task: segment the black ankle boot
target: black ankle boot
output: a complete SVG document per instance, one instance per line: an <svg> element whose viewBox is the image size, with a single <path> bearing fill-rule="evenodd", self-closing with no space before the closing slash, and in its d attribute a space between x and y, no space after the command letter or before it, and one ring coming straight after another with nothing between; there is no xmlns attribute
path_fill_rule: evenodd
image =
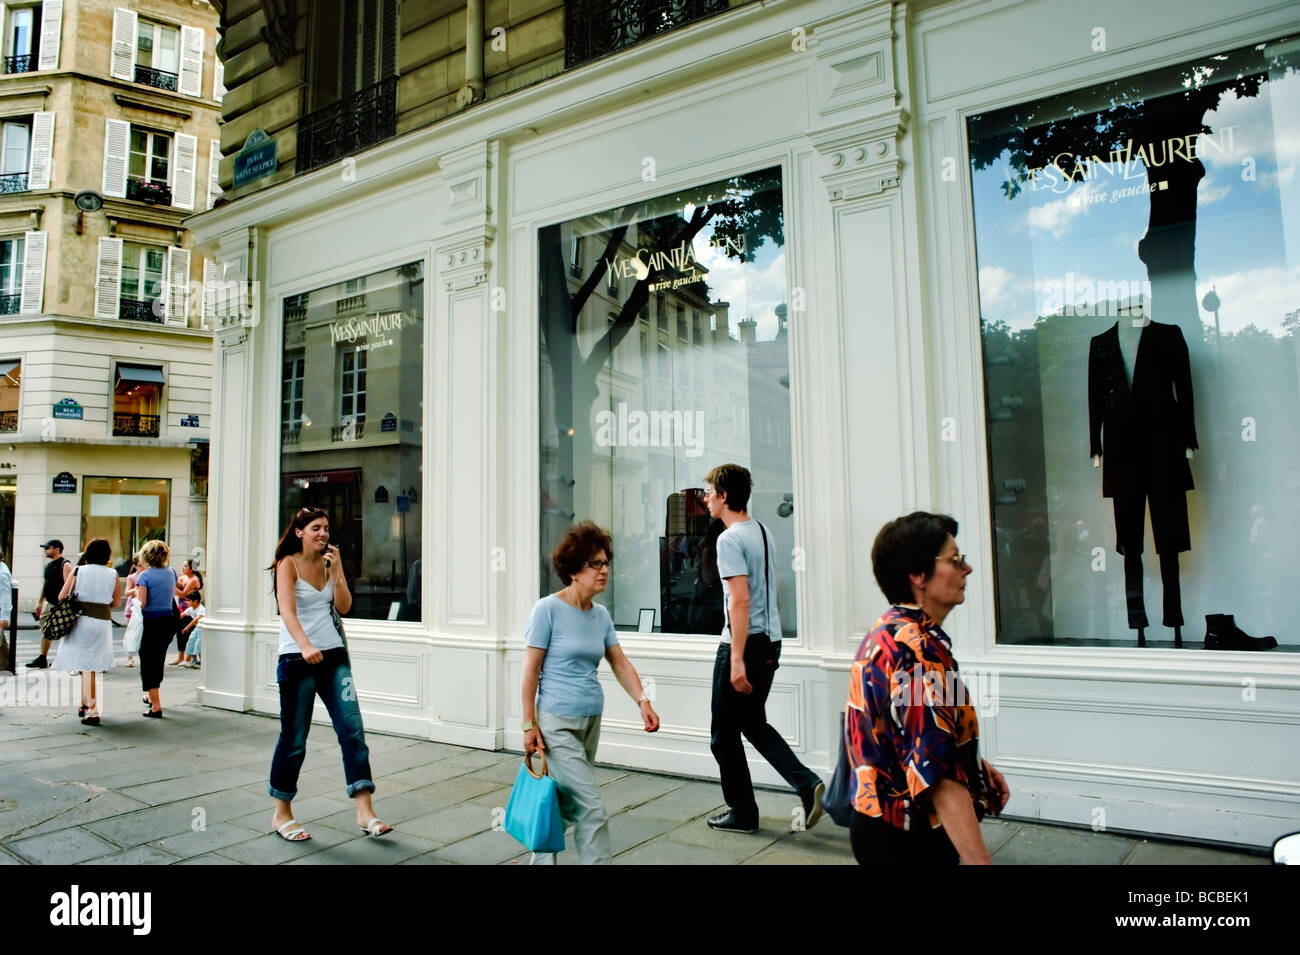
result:
<svg viewBox="0 0 1300 955"><path fill-rule="evenodd" d="M1250 636L1236 627L1233 614L1208 614L1206 618L1207 627L1204 645L1206 650L1230 650L1259 651L1272 649L1278 646L1276 639L1272 636L1258 638Z"/></svg>

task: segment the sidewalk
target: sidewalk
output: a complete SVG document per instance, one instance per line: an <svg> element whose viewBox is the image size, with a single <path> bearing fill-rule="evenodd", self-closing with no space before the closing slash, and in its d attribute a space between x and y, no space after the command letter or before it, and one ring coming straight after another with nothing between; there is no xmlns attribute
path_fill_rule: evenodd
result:
<svg viewBox="0 0 1300 955"><path fill-rule="evenodd" d="M83 727L75 716L76 697L64 707L13 706L19 686L9 685L0 717L0 864L526 864L529 855L506 833L497 829L520 756L372 733L367 736L377 784L376 809L397 831L381 839L363 838L344 790L340 754L329 725L314 725L294 814L313 833L310 841L292 845L269 833L272 806L265 780L279 727L276 719L201 707L193 701L200 672L167 666L162 691L165 719L143 720L137 669L126 669L119 650L118 667L108 675L101 727ZM718 784L614 768L599 768L617 864L854 864L847 832L826 819L810 832L790 832L793 793L759 792L762 828L755 836L709 830L702 819L720 807ZM995 862L1003 864L1268 864L1265 856L1008 820L992 820L982 825ZM57 672L18 669L26 693L60 687L45 681ZM24 664L37 653L34 631L20 633L18 661ZM572 851L560 855L562 865L577 862ZM0 673L0 690L15 678Z"/></svg>

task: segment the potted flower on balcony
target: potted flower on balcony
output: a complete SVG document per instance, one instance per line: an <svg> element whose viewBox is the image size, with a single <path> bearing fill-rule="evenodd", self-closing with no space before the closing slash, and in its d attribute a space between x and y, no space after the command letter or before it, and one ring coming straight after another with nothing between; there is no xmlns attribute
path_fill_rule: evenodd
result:
<svg viewBox="0 0 1300 955"><path fill-rule="evenodd" d="M170 204L170 190L165 183L143 180L132 180L129 189L129 198L153 204Z"/></svg>

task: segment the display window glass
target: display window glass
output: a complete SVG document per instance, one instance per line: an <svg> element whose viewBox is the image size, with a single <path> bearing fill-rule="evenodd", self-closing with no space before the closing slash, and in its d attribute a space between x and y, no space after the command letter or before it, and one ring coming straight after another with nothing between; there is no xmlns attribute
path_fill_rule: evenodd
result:
<svg viewBox="0 0 1300 955"><path fill-rule="evenodd" d="M281 407L281 464L279 528L283 529L301 507L320 507L329 515L332 544L338 547L354 600L350 617L421 621L421 555L424 293L423 264L416 262L284 298Z"/></svg>
<svg viewBox="0 0 1300 955"><path fill-rule="evenodd" d="M704 477L716 464L735 463L750 469L754 485L748 513L766 526L776 553L776 608L787 638L796 632L789 340L781 170L775 167L543 227L539 232L540 330L541 594L562 588L548 557L570 524L591 519L611 533L615 557L606 591L598 596L620 629L718 636L723 628L722 589L713 548L722 523L711 520L703 500Z"/></svg>
<svg viewBox="0 0 1300 955"><path fill-rule="evenodd" d="M980 301L998 640L1001 644L1156 646L1219 650L1300 651L1300 544L1292 529L1300 525L1300 48L1296 38L1282 38L967 118Z"/></svg>
<svg viewBox="0 0 1300 955"><path fill-rule="evenodd" d="M81 540L83 545L96 538L105 538L111 546L114 566L138 551L143 544L152 540L168 541L168 519L171 480L153 478L85 476L82 481L82 521ZM173 553L172 563L179 569L179 562Z"/></svg>

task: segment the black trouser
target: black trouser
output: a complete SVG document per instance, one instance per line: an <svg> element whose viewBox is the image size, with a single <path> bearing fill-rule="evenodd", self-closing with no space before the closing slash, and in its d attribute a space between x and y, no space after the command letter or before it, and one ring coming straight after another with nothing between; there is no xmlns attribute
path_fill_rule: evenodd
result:
<svg viewBox="0 0 1300 955"><path fill-rule="evenodd" d="M162 681L166 657L171 641L177 630L175 618L171 613L162 617L145 618L139 651L140 671L142 688L145 692L160 687Z"/></svg>
<svg viewBox="0 0 1300 955"><path fill-rule="evenodd" d="M1149 504L1154 545L1158 555L1163 587L1163 624L1169 628L1184 625L1181 601L1178 559L1179 552L1190 550L1190 540L1186 493L1180 490L1167 490L1118 494L1113 497L1117 550L1123 555L1128 623L1130 630L1149 627L1144 601L1142 556L1144 542L1146 510Z"/></svg>
<svg viewBox="0 0 1300 955"><path fill-rule="evenodd" d="M959 863L959 855L942 827L932 828L926 823L908 830L899 829L880 818L853 811L850 826L851 847L859 865L872 866L909 867L914 866L939 867L954 866Z"/></svg>
<svg viewBox="0 0 1300 955"><path fill-rule="evenodd" d="M762 634L751 634L746 641L744 656L747 678L753 688L752 694L740 694L731 685L730 644L721 644L717 652L713 681L711 735L711 749L718 764L724 799L741 825L757 826L759 815L741 735L745 737L802 798L812 793L821 779L801 763L781 736L766 720L765 705L779 661L781 645Z"/></svg>

